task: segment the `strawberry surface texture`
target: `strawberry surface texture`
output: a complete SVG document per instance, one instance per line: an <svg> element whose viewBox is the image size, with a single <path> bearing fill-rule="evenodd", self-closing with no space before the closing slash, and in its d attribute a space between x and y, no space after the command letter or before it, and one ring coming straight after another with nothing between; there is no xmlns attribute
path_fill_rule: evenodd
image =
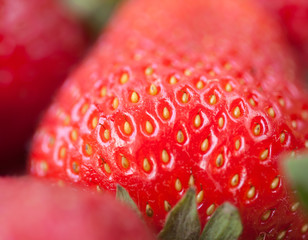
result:
<svg viewBox="0 0 308 240"><path fill-rule="evenodd" d="M77 20L68 10L63 8L58 1L50 0L0 0L0 109L1 113L0 122L0 139L1 163L0 174L5 174L19 171L25 168L25 155L27 142L31 139L41 111L48 105L55 90L65 78L73 64L77 62L84 52L87 45L86 35L81 24Z"/></svg>
<svg viewBox="0 0 308 240"><path fill-rule="evenodd" d="M0 179L0 187L1 191L0 202L0 210L1 214L0 219L0 235L1 239L6 240L25 239L23 240L39 240L43 239L50 240L82 240L86 239L93 240L154 240L152 234L148 232L144 224L132 210L116 201L113 197L107 194L100 194L81 191L63 186L53 185L49 182L27 177L22 177L18 178L4 178Z"/></svg>
<svg viewBox="0 0 308 240"><path fill-rule="evenodd" d="M244 227L241 239L308 239L308 220L301 211L301 207L289 187L284 174L279 169L279 155L292 150L294 154L307 146L308 104L306 93L300 85L299 73L290 49L278 24L253 2L240 0L197 0L188 2L183 0L149 1L136 0L126 2L118 11L90 54L75 72L71 74L48 110L34 138L30 155L29 171L36 176L64 180L88 187L114 192L117 182L126 189L138 205L148 224L158 232L162 227L168 211L178 202L190 186L196 186L198 210L203 225L207 222L217 207L227 200L239 208Z"/></svg>

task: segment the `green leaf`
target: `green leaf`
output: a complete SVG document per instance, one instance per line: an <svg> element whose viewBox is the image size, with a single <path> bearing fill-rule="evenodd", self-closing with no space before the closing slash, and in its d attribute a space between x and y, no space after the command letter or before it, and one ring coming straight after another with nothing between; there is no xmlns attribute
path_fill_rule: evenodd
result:
<svg viewBox="0 0 308 240"><path fill-rule="evenodd" d="M195 188L189 188L183 197L168 214L165 225L161 232L159 233L158 238L161 240L197 240L199 237L201 228L197 209Z"/></svg>
<svg viewBox="0 0 308 240"><path fill-rule="evenodd" d="M218 207L211 218L206 225L201 235L200 240L237 240L240 235L243 229L241 221L240 216L236 207L234 207L231 203L226 202L219 207Z"/></svg>
<svg viewBox="0 0 308 240"><path fill-rule="evenodd" d="M126 204L132 208L138 215L141 219L142 217L142 215L138 208L136 204L132 199L127 191L122 186L118 184L117 186L116 193L116 199Z"/></svg>
<svg viewBox="0 0 308 240"><path fill-rule="evenodd" d="M79 18L83 20L89 31L89 33L93 34L93 37L96 37L101 31L103 27L106 23L112 14L113 14L114 10L121 0L62 0L62 2L68 6L69 10L74 12Z"/></svg>
<svg viewBox="0 0 308 240"><path fill-rule="evenodd" d="M291 183L295 190L297 190L297 194L299 198L302 202L303 204L306 208L308 211L308 156L307 154L305 155L299 155L296 159L294 158L288 158L284 163L284 167L288 177Z"/></svg>

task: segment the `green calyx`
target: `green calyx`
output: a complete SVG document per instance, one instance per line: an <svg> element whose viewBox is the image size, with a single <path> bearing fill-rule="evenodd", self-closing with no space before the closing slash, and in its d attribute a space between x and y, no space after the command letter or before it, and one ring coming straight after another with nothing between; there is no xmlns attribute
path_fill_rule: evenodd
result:
<svg viewBox="0 0 308 240"><path fill-rule="evenodd" d="M114 10L121 0L63 0L62 2L73 12L83 21L92 37L95 38L98 36L112 14L113 14Z"/></svg>
<svg viewBox="0 0 308 240"><path fill-rule="evenodd" d="M170 212L167 217L164 227L160 233L159 232L158 238L162 240L179 240L198 239L200 234L200 230L201 228L197 210L195 195L196 195L194 188L190 188L183 197L174 207Z"/></svg>
<svg viewBox="0 0 308 240"><path fill-rule="evenodd" d="M196 193L194 188L189 188L180 201L172 208L167 216L164 227L158 235L158 239L163 240L236 240L241 234L243 229L239 213L236 207L227 202L218 207L211 218L206 225L200 236L201 228L196 201ZM129 205L141 216L141 214L137 206L124 188L119 185L117 187L117 199Z"/></svg>
<svg viewBox="0 0 308 240"><path fill-rule="evenodd" d="M116 199L126 204L130 207L136 212L139 217L142 217L142 215L138 208L136 204L132 199L129 194L122 186L118 184L117 186L116 193Z"/></svg>
<svg viewBox="0 0 308 240"><path fill-rule="evenodd" d="M307 153L302 155L298 155L297 157L290 157L284 161L284 169L290 182L295 190L304 207L308 210L308 173L307 175L308 167L308 157Z"/></svg>
<svg viewBox="0 0 308 240"><path fill-rule="evenodd" d="M204 240L209 239L218 240L222 239L227 240L235 240L239 237L242 232L243 228L241 222L240 216L238 210L231 203L226 202L219 207L217 209L209 221L206 225L201 235L200 240Z"/></svg>

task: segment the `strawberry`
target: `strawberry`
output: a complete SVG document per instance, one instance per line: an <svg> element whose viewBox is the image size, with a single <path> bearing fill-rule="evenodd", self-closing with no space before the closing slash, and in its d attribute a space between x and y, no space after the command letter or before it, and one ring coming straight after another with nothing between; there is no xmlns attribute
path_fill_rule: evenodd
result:
<svg viewBox="0 0 308 240"><path fill-rule="evenodd" d="M295 46L304 62L304 66L308 67L308 27L307 29L308 21L308 1L304 0L275 0L271 1L261 0L256 0L259 2L273 15L278 18L285 30L291 43Z"/></svg>
<svg viewBox="0 0 308 240"><path fill-rule="evenodd" d="M87 40L82 26L72 14L61 6L57 1L51 0L0 0L0 80L0 109L1 113L0 124L0 129L1 133L0 138L1 163L0 174L8 173L23 169L25 162L20 160L25 158L26 142L29 141L37 123L40 113L50 101L51 97L55 90L65 78L70 69L79 59L85 51Z"/></svg>
<svg viewBox="0 0 308 240"><path fill-rule="evenodd" d="M106 194L95 194L87 192L77 191L68 187L53 186L48 182L41 181L27 177L21 177L19 178L4 178L0 179L0 187L1 191L0 202L0 238L4 240L14 239L35 240L42 240L40 239L52 240L57 239L62 240L81 240L85 239L94 240L119 240L124 239L135 240L155 240L140 219L131 210L114 200L114 198Z"/></svg>
<svg viewBox="0 0 308 240"><path fill-rule="evenodd" d="M291 51L277 23L250 1L209 0L205 1L168 0L161 2L136 0L129 1L122 7L83 64L69 77L46 114L34 138L30 155L30 172L36 176L64 180L92 188L100 188L114 193L117 184L122 185L129 193L143 214L147 223L158 232L162 228L168 211L179 201L190 186L196 187L199 216L203 225L209 220L217 207L227 200L238 208L243 222L244 228L240 239L308 239L308 228L307 221L287 183L285 176L278 168L280 154L289 151L297 151L307 146L308 102L304 91L299 84L298 71Z"/></svg>

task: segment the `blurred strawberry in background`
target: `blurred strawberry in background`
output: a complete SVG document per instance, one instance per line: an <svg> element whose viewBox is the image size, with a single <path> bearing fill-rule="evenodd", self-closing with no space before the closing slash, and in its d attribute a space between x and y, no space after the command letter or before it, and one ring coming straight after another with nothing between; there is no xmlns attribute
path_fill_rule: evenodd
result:
<svg viewBox="0 0 308 240"><path fill-rule="evenodd" d="M300 59L305 68L308 69L308 0L270 0L272 1L264 0L257 0L275 17L279 20L282 26L286 32L288 37L290 41L295 47L298 53L299 53Z"/></svg>
<svg viewBox="0 0 308 240"><path fill-rule="evenodd" d="M142 221L132 210L117 201L111 196L101 193L91 193L72 188L65 186L52 185L48 182L28 177L12 178L0 178L0 187L1 191L0 200L0 239L5 240L100 240L154 240L154 238Z"/></svg>
<svg viewBox="0 0 308 240"><path fill-rule="evenodd" d="M0 174L5 174L17 171L23 169L27 142L31 137L41 111L47 106L55 90L64 79L72 67L81 57L84 53L87 45L86 35L82 26L73 15L58 2L54 0L0 0L0 141L1 161Z"/></svg>

